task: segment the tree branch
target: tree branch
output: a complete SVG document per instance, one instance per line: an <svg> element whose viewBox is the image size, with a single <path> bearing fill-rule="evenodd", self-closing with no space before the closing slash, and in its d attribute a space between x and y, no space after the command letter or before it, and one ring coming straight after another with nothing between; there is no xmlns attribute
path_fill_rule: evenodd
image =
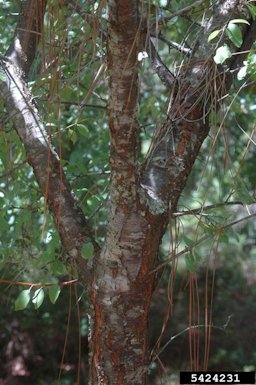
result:
<svg viewBox="0 0 256 385"><path fill-rule="evenodd" d="M110 94L109 103L109 121L111 140L111 164L112 168L111 191L111 199L113 203L125 207L135 207L137 194L136 188L138 177L139 133L139 128L137 122L137 106L139 93L138 82L138 62L137 57L141 40L141 22L139 18L138 8L138 2L133 0L126 2L111 0L109 2L108 59L108 68L110 76L109 81Z"/></svg>
<svg viewBox="0 0 256 385"><path fill-rule="evenodd" d="M150 32L150 36L160 40L167 44L170 47L168 48L173 48L182 53L186 55L188 55L192 53L192 52L191 48L185 47L184 44L182 45L168 39L164 36L161 34L161 30L159 34L151 33Z"/></svg>
<svg viewBox="0 0 256 385"><path fill-rule="evenodd" d="M256 212L244 217L231 222L223 226L219 227L215 229L211 232L206 234L199 239L196 240L192 245L188 246L187 246L180 251L178 253L176 250L169 255L167 259L162 262L153 270L149 273L151 274L155 273L160 270L164 267L169 264L175 259L176 259L182 255L192 251L192 249L199 245L200 244L214 237L215 236L220 234L229 228L238 224L242 222L244 222L256 216Z"/></svg>
<svg viewBox="0 0 256 385"><path fill-rule="evenodd" d="M152 39L150 39L150 51L149 55L151 59L152 65L153 70L155 71L164 85L169 89L171 89L175 83L175 78L174 76L165 65L162 61L152 41Z"/></svg>
<svg viewBox="0 0 256 385"><path fill-rule="evenodd" d="M63 245L70 259L78 269L82 279L87 280L88 272L86 262L81 256L81 249L84 243L91 242L97 252L99 248L93 237L91 231L82 211L78 206L63 172L59 158L52 145L24 78L28 76L29 69L35 56L36 50L42 30L43 20L46 2L41 0L22 1L22 7L14 38L6 54L6 60L1 60L0 64L5 75L5 81L0 80L0 92L7 110L11 116L16 130L25 148L28 161L33 169L41 191L45 198L50 211L53 217Z"/></svg>
<svg viewBox="0 0 256 385"><path fill-rule="evenodd" d="M190 11L194 8L198 6L199 6L205 2L207 1L203 0L197 0L192 4L179 10L175 12L170 16L166 17L160 19L157 23L155 22L150 26L153 28L157 27L155 26L158 25L163 25L167 23L174 18Z"/></svg>
<svg viewBox="0 0 256 385"><path fill-rule="evenodd" d="M244 206L245 204L244 202L240 201L228 201L230 202L226 202L214 204L206 206L203 206L196 209L181 210L172 214L173 216L178 217L189 215L200 215L204 213L206 211L210 210L227 206L232 206L237 205ZM255 205L256 201L255 203L252 203L252 205Z"/></svg>
<svg viewBox="0 0 256 385"><path fill-rule="evenodd" d="M27 0L25 1L21 1L21 7L18 21L12 42L6 53L6 57L23 72L23 76L27 78L29 70L34 59L36 54L37 47L39 43L43 26L44 15L46 6L47 0Z"/></svg>
<svg viewBox="0 0 256 385"><path fill-rule="evenodd" d="M209 131L209 121L208 116L212 105L218 109L220 100L226 93L231 84L230 77L230 68L232 61L226 62L225 67L220 65L217 66L213 60L216 48L215 44L207 41L211 31L217 29L220 24L224 25L228 23L231 17L244 16L238 6L238 0L227 0L223 2L219 1L211 19L202 31L198 41L194 48L192 56L181 66L178 82L179 88L177 93L170 101L168 109L168 117L162 126L156 130L151 147L143 167L142 176L142 185L145 189L149 198L149 205L153 210L158 204L158 212L166 212L171 204L171 212L175 211L178 200L200 150L201 146ZM253 39L249 39L248 34L253 34L252 29L247 30L243 29L244 41L249 41L247 48L251 47ZM223 44L226 40L225 34L219 44ZM244 57L248 53L240 54Z"/></svg>

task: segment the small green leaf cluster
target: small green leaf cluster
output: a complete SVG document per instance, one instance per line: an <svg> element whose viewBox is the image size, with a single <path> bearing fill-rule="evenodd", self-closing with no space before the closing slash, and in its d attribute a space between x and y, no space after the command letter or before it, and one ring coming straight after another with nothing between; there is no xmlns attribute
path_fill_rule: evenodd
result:
<svg viewBox="0 0 256 385"><path fill-rule="evenodd" d="M224 27L220 29L216 30L215 30L210 34L208 38L208 42L212 41L213 40L220 34L221 34L225 33L228 38L233 44L235 47L240 48L242 44L243 40L242 32L239 26L239 24L245 24L249 25L248 21L244 19L233 19ZM214 58L214 60L216 64L223 64L226 60L232 56L232 53L230 48L227 44L223 44L223 45L217 48Z"/></svg>
<svg viewBox="0 0 256 385"><path fill-rule="evenodd" d="M34 305L34 309L39 309L43 303L45 296L45 288L41 287L37 289L34 292L32 291L33 287L32 285L29 289L22 290L19 294L15 301L15 311L24 310L28 305L31 300ZM61 289L59 285L55 284L54 284L48 288L48 295L50 300L54 305L57 300L59 296Z"/></svg>
<svg viewBox="0 0 256 385"><path fill-rule="evenodd" d="M243 62L243 65L238 72L237 77L238 80L242 80L248 75L255 74L256 70L256 54L252 54L250 55L249 55L247 60Z"/></svg>

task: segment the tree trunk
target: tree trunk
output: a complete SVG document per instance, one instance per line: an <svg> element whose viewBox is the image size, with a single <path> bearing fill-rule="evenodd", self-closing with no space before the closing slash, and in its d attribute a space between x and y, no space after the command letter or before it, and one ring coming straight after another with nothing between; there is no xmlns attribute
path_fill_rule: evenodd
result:
<svg viewBox="0 0 256 385"><path fill-rule="evenodd" d="M136 385L146 384L148 359L148 316L154 280L154 274L149 274L158 253L158 247L162 233L161 228L153 234L149 219L145 210L140 203L139 190L139 170L138 165L139 149L139 130L137 125L138 73L137 57L141 39L141 22L137 1L132 0L128 2L110 0L109 4L108 58L110 98L109 109L111 141L111 161L112 171L109 221L106 241L99 259L95 261L95 272L91 295L93 309L92 316L92 329L91 384Z"/></svg>
<svg viewBox="0 0 256 385"><path fill-rule="evenodd" d="M148 323L151 298L156 278L152 271L156 265L161 239L168 221L168 215L175 211L178 200L200 150L201 146L209 131L209 112L212 104L217 108L221 99L230 85L229 78L221 65L218 69L213 60L215 48L207 41L211 31L226 23L236 15L237 1L225 2L216 9L212 18L202 32L193 49L193 55L186 66L184 65L177 84L165 66L157 65L161 72L160 78L172 87L173 102L169 109L167 120L156 133L153 139L151 149L139 173L138 172L139 134L137 125L138 73L137 55L143 40L143 25L137 1L124 2L117 0L109 0L108 67L110 75L110 103L109 107L111 142L111 162L112 170L109 224L106 241L99 259L95 261L91 300L93 310L91 315L92 329L91 384L116 385L145 385L147 381L148 362ZM236 64L231 60L229 64L230 68Z"/></svg>
<svg viewBox="0 0 256 385"><path fill-rule="evenodd" d="M35 37L40 35L45 4L42 0L21 2L31 17L25 19L22 11L14 40L1 63L2 68L6 75L6 81L0 79L0 91L6 102L6 107L13 120L15 128L24 144L28 160L32 166L42 193L52 214L63 245L69 258L76 267L81 281L88 290L91 307L91 347L90 362L91 370L90 385L146 385L149 361L148 350L148 321L151 298L156 278L154 271L157 264L160 243L170 217L176 209L177 203L201 146L209 131L209 113L213 98L217 110L221 98L227 91L231 83L230 70L235 69L251 46L255 36L255 22L248 26L243 24L244 43L227 63L225 68L214 63L213 58L216 47L207 41L210 33L228 23L231 18L242 17L237 1L217 1L211 20L204 27L193 49L177 80L167 69L153 50L153 67L170 90L173 97L164 124L155 132L150 150L143 164L139 165L140 149L140 130L137 123L137 106L139 95L139 72L137 54L147 43L147 27L137 1L108 0L109 21L108 37L109 103L109 121L111 145L111 165L110 206L106 238L102 251L92 236L93 232L86 218L76 204L56 153L53 149L25 81L34 57L38 41ZM81 257L81 250L85 242L91 242L95 251L93 266ZM18 46L17 39L22 43Z"/></svg>

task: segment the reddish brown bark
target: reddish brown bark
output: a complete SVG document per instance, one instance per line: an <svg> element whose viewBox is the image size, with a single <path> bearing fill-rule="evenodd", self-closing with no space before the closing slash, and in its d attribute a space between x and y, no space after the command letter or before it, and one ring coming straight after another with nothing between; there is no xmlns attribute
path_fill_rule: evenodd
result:
<svg viewBox="0 0 256 385"><path fill-rule="evenodd" d="M0 87L9 112L13 114L14 125L25 147L28 159L34 170L38 183L53 216L63 245L76 266L84 286L89 285L91 308L91 385L145 385L147 380L148 360L148 319L151 297L156 277L151 271L156 267L160 242L168 221L169 213L176 209L177 203L201 146L209 131L208 112L213 94L218 108L218 101L231 84L228 69L236 67L236 60L230 59L225 69L213 63L213 55L216 47L208 42L209 33L236 16L238 1L218 1L212 18L202 32L199 45L193 46L193 53L177 81L167 71L167 67L161 69L161 77L172 90L174 97L165 122L155 133L150 151L141 168L139 164L139 128L137 124L137 106L139 90L137 57L144 29L137 1L109 0L108 59L110 99L109 106L109 121L111 140L111 165L112 171L109 219L105 242L100 254L94 261L93 270L80 256L82 244L89 240L99 249L92 237L90 228L81 210L77 207L63 172L57 155L49 142L45 129L24 80L34 57L40 33L45 1L23 1L24 9L32 11L27 23L22 12L15 38L21 41L18 51L14 41L7 53L7 59L2 65L7 77L7 82L0 81ZM248 28L244 27L244 45L239 50L249 49L253 41L255 23ZM156 54L155 69L160 72L161 63ZM40 9L33 8L36 3Z"/></svg>
<svg viewBox="0 0 256 385"><path fill-rule="evenodd" d="M112 178L111 185L111 209L106 242L99 259L95 263L95 273L91 296L93 308L92 319L93 331L92 335L91 384L136 385L146 385L148 364L147 341L148 318L150 303L155 277L151 272L156 265L160 242L168 220L169 211L175 210L178 200L200 150L201 146L209 131L208 113L212 102L210 95L214 95L216 108L228 85L226 72L212 61L215 47L208 43L209 31L217 26L219 22L226 23L234 13L237 1L227 2L218 9L200 37L200 46L194 47L194 53L178 78L179 88L175 90L175 79L172 83L174 98L165 123L156 133L151 149L143 166L140 177L138 177L138 128L136 124L136 115L138 66L136 64L140 19L135 1L127 2L109 0L109 22L108 65L110 76L110 114ZM167 76L165 67L161 74L161 78L167 80L164 84L171 84L173 76ZM155 60L155 68L160 64Z"/></svg>

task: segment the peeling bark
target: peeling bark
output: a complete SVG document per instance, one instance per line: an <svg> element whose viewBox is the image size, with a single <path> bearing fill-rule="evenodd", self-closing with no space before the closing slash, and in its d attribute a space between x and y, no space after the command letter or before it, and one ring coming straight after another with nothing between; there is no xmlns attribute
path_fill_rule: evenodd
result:
<svg viewBox="0 0 256 385"><path fill-rule="evenodd" d="M187 178L198 155L202 144L209 132L209 114L213 105L217 113L222 97L228 92L232 82L231 72L237 64L236 56L225 63L225 66L216 65L213 59L216 49L216 43L208 42L208 37L211 32L226 25L233 18L249 17L238 0L216 2L212 17L202 30L192 50L192 54L187 62L183 65L180 73L173 85L171 91L172 99L169 104L166 121L155 133L150 150L144 164L142 174L142 185L148 196L148 206L151 212L166 212L170 209L175 211L179 197L185 185ZM254 31L253 24L249 27L244 25L243 31L247 49L252 45ZM234 47L234 51L241 52L238 56L240 63L245 54L242 47L238 49ZM219 43L219 47L226 42L226 35L224 33Z"/></svg>
<svg viewBox="0 0 256 385"><path fill-rule="evenodd" d="M137 174L137 158L138 128L136 124L137 80L136 52L138 24L139 16L136 16L136 1L125 3L117 0L109 2L109 57L108 66L110 74L110 113L112 179L111 184L111 209L106 242L99 259L95 264L95 273L91 296L92 308L92 330L91 383L107 385L146 385L148 360L147 349L147 330L150 302L156 276L150 272L156 266L159 246L168 221L168 212L176 209L178 200L202 145L209 132L209 109L215 97L215 105L218 109L219 100L225 94L230 83L229 69L233 63L230 61L227 68L214 64L213 57L216 47L208 42L209 31L216 28L220 20L222 25L236 15L238 1L223 1L200 36L199 40L193 49L193 53L183 69L179 79L174 80L155 52L153 64L164 83L172 86L174 97L165 122L153 138L151 149L143 166L140 180Z"/></svg>
<svg viewBox="0 0 256 385"><path fill-rule="evenodd" d="M98 247L91 234L88 224L82 211L78 206L63 172L59 158L52 145L25 80L27 78L30 67L35 56L41 30L46 1L38 0L22 1L21 12L15 35L12 43L6 54L5 58L1 60L1 66L5 76L5 81L0 81L0 93L5 102L5 106L11 117L15 128L24 146L29 164L32 166L41 191L45 198L50 211L53 217L63 246L71 262L76 265L84 282L88 282L88 274L86 262L81 256L81 249L84 243L91 241L97 251Z"/></svg>
<svg viewBox="0 0 256 385"><path fill-rule="evenodd" d="M139 129L137 124L138 82L138 71L137 58L141 35L141 24L137 1L126 2L122 1L108 1L109 11L108 50L108 66L110 75L109 86L110 90L109 113L109 123L111 138L111 164L112 168L111 197L111 201L114 205L118 204L129 210L135 205L137 194L138 168L139 140Z"/></svg>
<svg viewBox="0 0 256 385"><path fill-rule="evenodd" d="M0 91L18 134L25 147L28 160L33 169L42 193L52 214L63 245L76 267L84 286L88 281L91 306L91 385L145 385L147 381L148 357L148 315L156 275L151 272L156 267L160 243L168 221L169 210L175 210L181 193L203 142L209 131L208 111L214 96L217 109L219 101L231 84L230 69L234 69L243 54L230 59L225 68L214 64L213 55L216 47L207 40L211 31L228 22L232 17L240 16L239 2L230 0L217 2L212 18L202 31L199 41L195 43L190 58L184 66L178 79L173 79L155 50L153 64L166 85L171 88L173 98L170 104L166 121L155 133L150 151L140 171L139 164L139 128L137 122L137 105L139 92L137 55L141 45L142 24L138 1L109 0L108 61L110 97L109 106L109 123L111 139L111 164L112 170L109 219L105 243L101 251L92 236L89 225L82 211L77 205L60 164L59 158L53 148L25 81L34 57L40 34L46 2L41 0L22 1L22 11L14 40L1 64L7 80L0 82ZM98 255L91 269L81 257L81 248L85 241L92 242ZM244 43L240 50L249 49L254 39L255 27L254 23L249 27L243 27ZM24 12L28 13L27 19Z"/></svg>
<svg viewBox="0 0 256 385"><path fill-rule="evenodd" d="M149 259L153 254L153 250L148 251L148 245L153 243L151 228L143 212L139 207L138 159L139 155L139 129L137 123L138 82L138 66L137 57L140 44L141 24L137 1L124 2L117 0L109 0L108 61L110 94L109 113L109 120L111 139L111 161L112 171L109 221L106 240L99 259L95 262L95 270L94 281L91 294L92 310L92 345L91 368L91 384L136 385L146 384L148 359L147 342L147 324L154 277L148 275L150 267Z"/></svg>

